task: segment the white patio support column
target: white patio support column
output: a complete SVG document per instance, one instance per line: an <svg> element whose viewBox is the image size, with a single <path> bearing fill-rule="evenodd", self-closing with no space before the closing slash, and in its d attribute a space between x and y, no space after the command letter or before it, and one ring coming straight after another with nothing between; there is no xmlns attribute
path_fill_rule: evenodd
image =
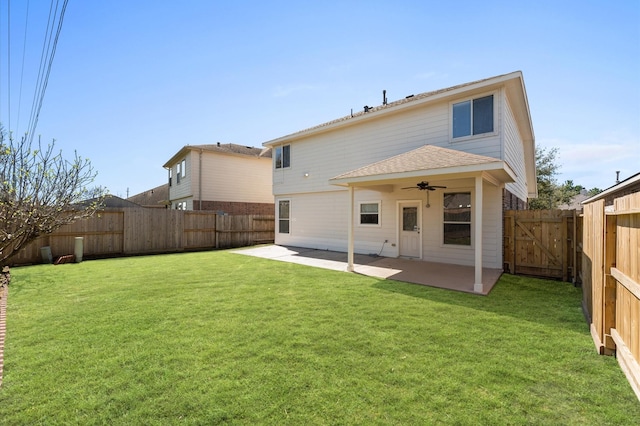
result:
<svg viewBox="0 0 640 426"><path fill-rule="evenodd" d="M348 259L347 272L354 272L354 222L355 218L354 209L354 187L350 185L348 187L349 204L348 223Z"/></svg>
<svg viewBox="0 0 640 426"><path fill-rule="evenodd" d="M474 234L475 254L475 273L474 292L483 293L482 272L482 266L483 226L482 214L483 208L483 178L481 174L475 178L474 218L475 230Z"/></svg>

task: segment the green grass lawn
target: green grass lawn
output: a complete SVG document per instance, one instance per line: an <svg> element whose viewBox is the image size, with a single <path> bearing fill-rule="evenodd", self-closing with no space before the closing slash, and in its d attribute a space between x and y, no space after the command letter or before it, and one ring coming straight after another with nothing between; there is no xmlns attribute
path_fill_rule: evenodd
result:
<svg viewBox="0 0 640 426"><path fill-rule="evenodd" d="M31 266L13 269L9 298L3 386L0 390L0 424L330 424L638 424L640 405L614 358L597 356L580 309L580 291L570 284L505 275L487 297L449 291L251 257L221 251L90 261L79 264Z"/></svg>

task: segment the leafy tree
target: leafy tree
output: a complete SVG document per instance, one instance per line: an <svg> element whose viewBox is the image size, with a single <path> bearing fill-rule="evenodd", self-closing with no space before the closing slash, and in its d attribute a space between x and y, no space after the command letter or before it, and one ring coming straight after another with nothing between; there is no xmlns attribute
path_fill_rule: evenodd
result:
<svg viewBox="0 0 640 426"><path fill-rule="evenodd" d="M584 188L580 185L575 185L572 180L568 180L561 184L558 184L556 178L559 168L556 158L558 152L558 148L552 148L548 150L544 148L536 147L536 164L537 178L538 198L529 200L529 209L557 209L560 204L569 203L573 197L579 194Z"/></svg>
<svg viewBox="0 0 640 426"><path fill-rule="evenodd" d="M98 186L89 190L88 185L92 183L96 175L88 159L83 159L76 154L71 162L63 158L61 152L54 152L55 141L43 148L39 140L35 148L26 136L17 142L0 127L0 265L5 263L9 258L38 237L52 232L61 226L92 215L100 205L106 190ZM79 203L84 200L92 200L89 202Z"/></svg>
<svg viewBox="0 0 640 426"><path fill-rule="evenodd" d="M603 192L603 190L597 187L595 187L587 191L587 195L590 197L592 197L602 192Z"/></svg>

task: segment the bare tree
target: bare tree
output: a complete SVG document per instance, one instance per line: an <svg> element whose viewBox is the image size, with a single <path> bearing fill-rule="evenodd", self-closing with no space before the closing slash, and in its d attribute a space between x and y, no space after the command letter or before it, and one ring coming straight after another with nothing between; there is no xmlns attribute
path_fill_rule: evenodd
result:
<svg viewBox="0 0 640 426"><path fill-rule="evenodd" d="M69 161L63 158L61 152L54 152L55 139L44 148L39 140L36 147L25 136L17 142L0 127L0 265L4 264L9 258L38 237L52 232L61 226L93 215L100 206L106 190L100 187L88 189L97 174L93 169L88 159L83 159L75 153L73 160Z"/></svg>

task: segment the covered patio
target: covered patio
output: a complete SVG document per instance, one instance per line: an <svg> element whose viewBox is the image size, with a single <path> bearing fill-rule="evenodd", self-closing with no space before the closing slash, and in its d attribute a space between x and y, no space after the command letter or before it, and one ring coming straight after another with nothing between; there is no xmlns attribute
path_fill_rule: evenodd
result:
<svg viewBox="0 0 640 426"><path fill-rule="evenodd" d="M476 224L472 234L474 261L474 267L447 264L447 268L440 267L436 264L430 268L429 274L408 271L412 269L404 258L393 259L394 264L386 263L382 266L399 271L392 276L415 276L417 281L421 275L436 275L439 269L444 275L449 268L460 276L456 277L456 284L467 290L467 278L471 281L471 291L480 294L488 294L487 283L495 283L494 276L489 269L483 266L483 247L485 243L483 235L485 223L483 219L483 187L485 182L499 188L503 188L505 183L515 181L516 174L505 161L490 157L429 145L425 145L411 151L353 170L330 179L330 183L347 188L349 202L347 264L347 271L358 272L354 258L355 229L356 221L354 193L356 189L371 189L383 192L392 192L394 184L402 183L407 179L427 180L432 179L472 179L474 188L472 201L473 207L472 221ZM409 262L429 263L420 260L421 255ZM425 284L430 285L434 281L428 280ZM446 281L438 279L437 282Z"/></svg>
<svg viewBox="0 0 640 426"><path fill-rule="evenodd" d="M482 291L477 291L475 271L474 266L464 266L429 262L413 259L391 258L357 254L353 254L353 272L364 275L383 279L387 279L476 294L485 295L489 294L503 272L498 269L482 268ZM299 264L346 272L349 270L348 260L348 253L287 246L267 245L236 250L234 253Z"/></svg>

